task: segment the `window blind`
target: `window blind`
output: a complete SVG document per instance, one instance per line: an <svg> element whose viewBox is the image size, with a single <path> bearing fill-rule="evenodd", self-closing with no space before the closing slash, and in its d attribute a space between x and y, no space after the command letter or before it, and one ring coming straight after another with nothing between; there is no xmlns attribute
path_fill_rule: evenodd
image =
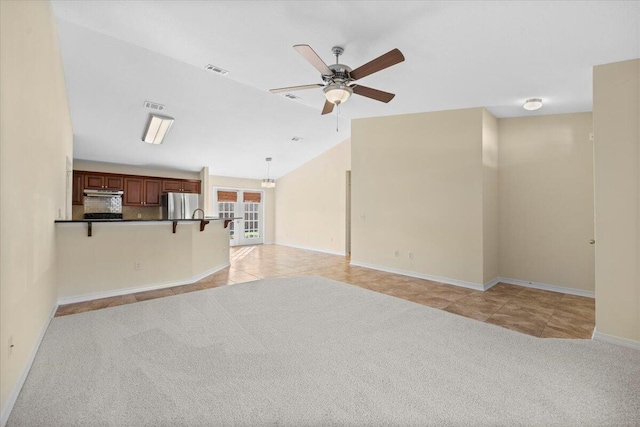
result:
<svg viewBox="0 0 640 427"><path fill-rule="evenodd" d="M237 202L237 192L231 191L218 191L217 194L218 202Z"/></svg>
<svg viewBox="0 0 640 427"><path fill-rule="evenodd" d="M249 202L260 203L261 201L261 193L255 192L244 192L243 195L244 202Z"/></svg>

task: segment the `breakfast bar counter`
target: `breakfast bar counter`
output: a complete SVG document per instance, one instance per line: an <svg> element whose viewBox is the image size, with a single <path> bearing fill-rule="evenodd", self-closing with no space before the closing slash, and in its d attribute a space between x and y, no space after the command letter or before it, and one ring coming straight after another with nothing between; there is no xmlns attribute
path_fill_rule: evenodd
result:
<svg viewBox="0 0 640 427"><path fill-rule="evenodd" d="M56 220L55 223L87 223L87 236L92 237L92 223L131 223L135 222L139 223L144 222L165 222L172 223L173 233L176 233L177 224L180 222L200 222L200 231L204 231L205 227L211 221L224 221L224 228L227 228L229 223L236 219L241 219L239 218L228 218L206 217L201 219L165 219L161 220L155 219L89 219L67 220Z"/></svg>
<svg viewBox="0 0 640 427"><path fill-rule="evenodd" d="M59 303L64 304L175 286L192 283L229 266L229 233L228 224L232 219L216 218L199 219L139 220L115 220L93 219L56 221L56 243L58 255Z"/></svg>

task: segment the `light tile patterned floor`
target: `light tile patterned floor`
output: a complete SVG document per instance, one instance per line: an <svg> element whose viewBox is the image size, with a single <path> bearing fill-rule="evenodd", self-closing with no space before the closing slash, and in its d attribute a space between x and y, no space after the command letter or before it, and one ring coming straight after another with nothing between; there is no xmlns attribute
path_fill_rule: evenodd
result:
<svg viewBox="0 0 640 427"><path fill-rule="evenodd" d="M590 338L595 324L595 304L594 299L500 283L485 292L472 290L451 285L353 266L349 265L349 259L345 257L275 245L231 247L231 266L194 284L187 285L67 305L59 307L56 316L71 314L188 292L266 278L287 277L306 275L318 275L436 308L538 337L549 338Z"/></svg>

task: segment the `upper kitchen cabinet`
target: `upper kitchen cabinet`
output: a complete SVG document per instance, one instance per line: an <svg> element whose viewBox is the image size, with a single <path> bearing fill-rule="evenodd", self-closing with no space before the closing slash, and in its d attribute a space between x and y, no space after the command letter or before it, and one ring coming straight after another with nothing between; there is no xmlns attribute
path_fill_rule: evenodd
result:
<svg viewBox="0 0 640 427"><path fill-rule="evenodd" d="M200 193L200 181L194 180L165 179L162 179L162 193L173 192L196 193Z"/></svg>
<svg viewBox="0 0 640 427"><path fill-rule="evenodd" d="M123 204L129 206L161 206L161 193L162 181L156 179L134 178L124 178L124 193Z"/></svg>
<svg viewBox="0 0 640 427"><path fill-rule="evenodd" d="M120 176L104 174L84 174L84 189L111 190L123 190L124 186L124 178Z"/></svg>
<svg viewBox="0 0 640 427"><path fill-rule="evenodd" d="M84 176L82 173L78 173L75 171L73 172L72 195L72 205L83 205L84 201L84 193L83 195L84 187Z"/></svg>

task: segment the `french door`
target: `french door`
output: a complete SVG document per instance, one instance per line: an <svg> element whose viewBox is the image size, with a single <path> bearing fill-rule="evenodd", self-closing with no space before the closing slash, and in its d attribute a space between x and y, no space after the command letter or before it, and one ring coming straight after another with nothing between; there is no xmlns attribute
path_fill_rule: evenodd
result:
<svg viewBox="0 0 640 427"><path fill-rule="evenodd" d="M260 190L252 190L215 188L214 191L218 216L222 218L237 218L229 224L231 246L262 244L264 240L263 231L263 213L264 193Z"/></svg>

